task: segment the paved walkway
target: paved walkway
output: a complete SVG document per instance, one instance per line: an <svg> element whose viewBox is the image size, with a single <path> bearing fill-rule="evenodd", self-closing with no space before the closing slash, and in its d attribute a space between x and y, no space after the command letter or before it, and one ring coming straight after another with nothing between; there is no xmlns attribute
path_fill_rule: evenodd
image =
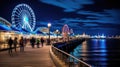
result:
<svg viewBox="0 0 120 67"><path fill-rule="evenodd" d="M49 50L50 46L46 46L38 48L34 47L36 48L30 48L32 47L28 46L26 47L25 48L25 52L21 53L19 50L19 48L16 50L19 52L15 53L13 50L13 56L10 56L8 53L8 51L4 51L0 52L0 67L55 67L55 66L51 58L50 59Z"/></svg>

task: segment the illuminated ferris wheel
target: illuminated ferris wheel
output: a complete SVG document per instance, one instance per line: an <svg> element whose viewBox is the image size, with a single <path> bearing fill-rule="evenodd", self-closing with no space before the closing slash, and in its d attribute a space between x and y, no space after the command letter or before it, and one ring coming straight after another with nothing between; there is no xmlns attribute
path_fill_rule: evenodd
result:
<svg viewBox="0 0 120 67"><path fill-rule="evenodd" d="M35 20L35 15L32 9L29 5L25 4L18 4L13 10L11 18L12 22L12 24L14 27L24 29L31 32L32 31L34 30L35 26L36 18Z"/></svg>

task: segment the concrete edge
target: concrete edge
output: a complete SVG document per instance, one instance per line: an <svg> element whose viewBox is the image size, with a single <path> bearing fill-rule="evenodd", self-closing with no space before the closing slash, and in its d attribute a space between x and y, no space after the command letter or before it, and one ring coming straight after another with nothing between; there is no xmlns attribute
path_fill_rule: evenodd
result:
<svg viewBox="0 0 120 67"><path fill-rule="evenodd" d="M49 51L50 55L50 56L52 60L56 67L66 67L64 63L60 60L59 61L59 57L58 59L57 56L52 52L52 48L51 46Z"/></svg>

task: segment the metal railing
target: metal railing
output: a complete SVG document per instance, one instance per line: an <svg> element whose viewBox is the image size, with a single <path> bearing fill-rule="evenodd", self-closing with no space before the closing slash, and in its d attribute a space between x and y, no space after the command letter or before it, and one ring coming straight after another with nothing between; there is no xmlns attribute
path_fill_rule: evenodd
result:
<svg viewBox="0 0 120 67"><path fill-rule="evenodd" d="M92 67L92 66L88 64L77 58L61 50L57 48L52 45L52 50L55 55L63 62L64 62L66 67Z"/></svg>

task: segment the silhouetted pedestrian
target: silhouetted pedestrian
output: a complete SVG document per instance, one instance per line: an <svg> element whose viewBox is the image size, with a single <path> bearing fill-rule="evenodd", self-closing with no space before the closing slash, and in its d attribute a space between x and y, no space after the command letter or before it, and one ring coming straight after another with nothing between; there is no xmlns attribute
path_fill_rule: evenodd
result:
<svg viewBox="0 0 120 67"><path fill-rule="evenodd" d="M43 48L44 41L43 37L42 39L41 37L41 44Z"/></svg>
<svg viewBox="0 0 120 67"><path fill-rule="evenodd" d="M40 41L39 37L36 41L37 48L39 48Z"/></svg>
<svg viewBox="0 0 120 67"><path fill-rule="evenodd" d="M20 48L20 52L24 52L24 40L22 36L19 42Z"/></svg>
<svg viewBox="0 0 120 67"><path fill-rule="evenodd" d="M33 36L30 40L30 41L32 48L34 48L35 42L35 38Z"/></svg>
<svg viewBox="0 0 120 67"><path fill-rule="evenodd" d="M17 49L18 40L17 42L17 37L15 37L13 41L15 52L17 52L16 48Z"/></svg>
<svg viewBox="0 0 120 67"><path fill-rule="evenodd" d="M8 52L11 57L12 53L12 49L13 41L11 37L10 38L8 41L8 45L9 47Z"/></svg>

